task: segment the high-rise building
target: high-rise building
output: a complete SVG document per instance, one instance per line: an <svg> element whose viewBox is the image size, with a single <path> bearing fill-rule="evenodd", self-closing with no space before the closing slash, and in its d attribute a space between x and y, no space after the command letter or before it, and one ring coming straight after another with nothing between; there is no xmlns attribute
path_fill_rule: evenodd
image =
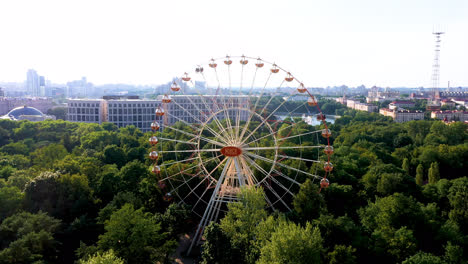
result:
<svg viewBox="0 0 468 264"><path fill-rule="evenodd" d="M5 96L5 92L3 91L1 87L0 88L0 97L4 97Z"/></svg>
<svg viewBox="0 0 468 264"><path fill-rule="evenodd" d="M35 70L31 69L29 69L27 73L26 87L27 93L28 95L36 97L40 96L40 80L39 76Z"/></svg>
<svg viewBox="0 0 468 264"><path fill-rule="evenodd" d="M67 97L72 98L85 98L89 96L90 92L93 87L92 83L88 83L86 77L82 77L82 79L73 81L67 83Z"/></svg>

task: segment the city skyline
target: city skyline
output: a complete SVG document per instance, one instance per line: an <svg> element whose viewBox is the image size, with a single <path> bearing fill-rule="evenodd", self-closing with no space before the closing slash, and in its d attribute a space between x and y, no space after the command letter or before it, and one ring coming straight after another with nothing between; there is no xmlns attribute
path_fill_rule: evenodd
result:
<svg viewBox="0 0 468 264"><path fill-rule="evenodd" d="M441 30L445 31L441 44L441 62L440 87L445 88L449 80L453 87L468 86L468 55L464 48L468 45L468 19L464 14L468 13L468 3L461 1L419 1L357 1L330 1L323 3L316 1L293 1L283 4L269 1L225 3L210 1L179 1L175 3L144 1L111 1L66 3L59 1L18 1L0 4L0 24L9 26L0 27L0 34L6 39L0 46L0 82L21 82L25 80L27 69L33 69L54 83L65 83L86 76L93 84L122 83L141 85L162 84L212 57L243 54L276 62L304 81L308 87L318 87L346 85L350 86L409 87L431 87L431 70L434 52L432 31L435 25L442 25Z"/></svg>

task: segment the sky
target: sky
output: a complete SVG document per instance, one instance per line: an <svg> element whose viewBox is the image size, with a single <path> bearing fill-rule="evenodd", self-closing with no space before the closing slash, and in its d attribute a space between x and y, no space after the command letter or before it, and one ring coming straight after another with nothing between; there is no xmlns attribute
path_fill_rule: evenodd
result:
<svg viewBox="0 0 468 264"><path fill-rule="evenodd" d="M442 36L440 59L440 87L446 87L449 80L452 86L468 86L468 0L303 0L237 0L233 1L215 0L127 0L82 0L78 1L58 0L17 0L0 2L0 81L23 82L26 78L26 71L31 68L55 83L63 83L86 76L93 84L116 83L151 85L164 83L210 58L243 54L275 62L298 77L309 87L320 87L340 85L357 86L362 84L368 87L376 85L382 87L430 87L434 52L434 30L447 32Z"/></svg>

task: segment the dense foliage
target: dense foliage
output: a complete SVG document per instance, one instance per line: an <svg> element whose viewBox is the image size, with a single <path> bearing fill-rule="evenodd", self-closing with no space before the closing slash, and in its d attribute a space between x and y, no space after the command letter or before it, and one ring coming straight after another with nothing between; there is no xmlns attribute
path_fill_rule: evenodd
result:
<svg viewBox="0 0 468 264"><path fill-rule="evenodd" d="M242 190L241 202L230 204L228 211L218 223L209 225L205 231L205 241L200 258L203 263L460 263L466 263L468 240L468 161L468 126L460 122L447 125L439 121L413 121L399 125L380 115L347 110L329 101L320 105L343 116L330 126L335 153L332 158L335 168L330 177L331 186L318 192L318 186L304 175L302 186L291 203L292 212L273 212L267 208L261 190ZM149 172L150 161L146 157L149 137L132 126L119 129L109 122L102 125L66 122L61 120L38 122L0 120L0 263L111 263L150 263L170 261L180 235L194 229L197 219L192 217L186 209L166 201L154 175ZM312 164L293 163L307 170ZM165 131L167 137L171 137L170 131ZM303 123L301 129L309 129Z"/></svg>

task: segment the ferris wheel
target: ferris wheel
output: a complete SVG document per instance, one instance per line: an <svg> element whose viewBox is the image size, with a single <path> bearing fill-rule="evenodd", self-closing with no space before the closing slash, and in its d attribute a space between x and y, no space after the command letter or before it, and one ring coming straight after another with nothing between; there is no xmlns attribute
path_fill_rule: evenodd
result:
<svg viewBox="0 0 468 264"><path fill-rule="evenodd" d="M161 104L155 111L156 120L151 125L153 135L148 142L153 146L149 156L153 163L152 170L159 178L159 187L166 193L164 200L189 204L193 212L201 217L200 223L189 250L199 241L206 225L215 220L226 210L226 203L237 201L240 188L247 186L256 186L264 188L266 204L273 209L291 210L291 203L301 184L308 178L319 183L320 189L328 187L329 183L327 177L333 168L330 157L333 153L333 148L330 144L331 133L327 126L326 117L321 111L315 98L304 85L290 72L274 63L258 58L243 56L227 56L209 60L205 63L197 65L174 80L170 88L161 98ZM313 111L315 124L306 124L302 115Z"/></svg>

